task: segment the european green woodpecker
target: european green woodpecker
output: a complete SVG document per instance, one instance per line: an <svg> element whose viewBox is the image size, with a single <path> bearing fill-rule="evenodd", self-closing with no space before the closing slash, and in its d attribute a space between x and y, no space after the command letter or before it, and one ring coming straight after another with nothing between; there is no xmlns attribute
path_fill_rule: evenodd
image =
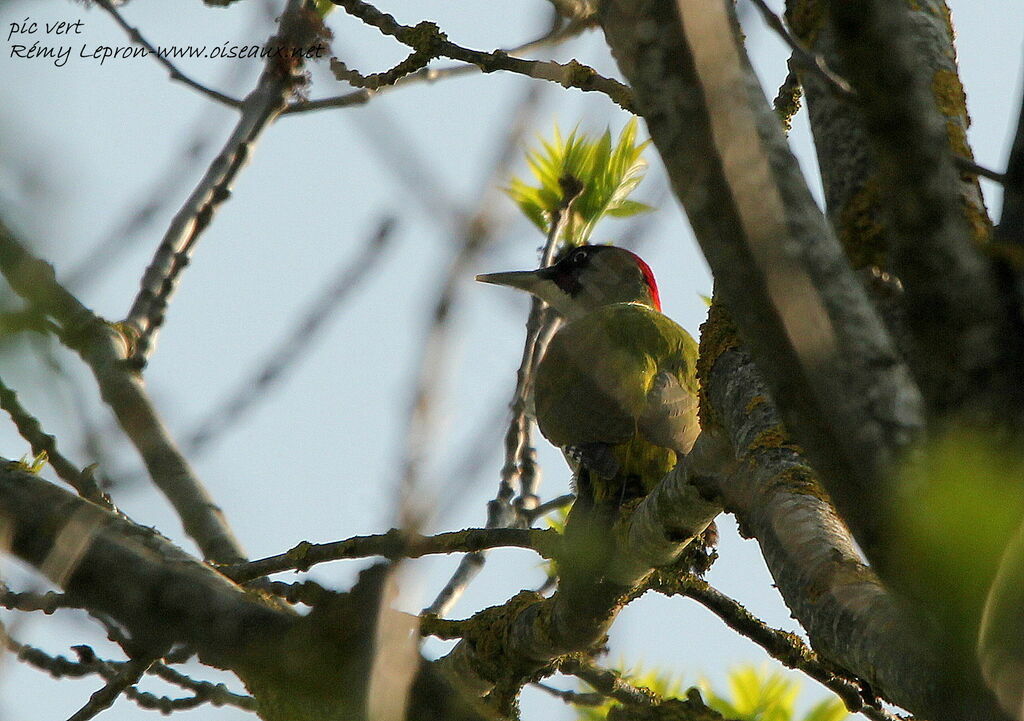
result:
<svg viewBox="0 0 1024 721"><path fill-rule="evenodd" d="M551 266L536 270L479 275L476 280L525 290L551 305L566 321L554 335L536 371L534 401L537 422L545 438L562 449L576 473L577 495L601 505L618 505L647 494L673 468L679 455L688 453L699 432L697 412L696 343L686 331L660 312L659 293L650 267L634 253L614 246L582 245L569 250Z"/></svg>

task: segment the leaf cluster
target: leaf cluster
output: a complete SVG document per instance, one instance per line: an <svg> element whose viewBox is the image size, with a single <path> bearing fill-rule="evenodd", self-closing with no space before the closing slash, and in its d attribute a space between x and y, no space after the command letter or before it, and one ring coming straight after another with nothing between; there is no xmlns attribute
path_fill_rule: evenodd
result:
<svg viewBox="0 0 1024 721"><path fill-rule="evenodd" d="M16 465L22 470L37 475L44 469L49 460L47 451L41 450L39 453L30 458L27 454L22 456Z"/></svg>
<svg viewBox="0 0 1024 721"><path fill-rule="evenodd" d="M527 217L546 237L550 232L553 217L563 206L562 180L568 176L583 184L583 191L572 204L570 217L559 240L571 245L577 245L588 241L597 222L605 216L628 217L652 210L650 206L627 198L643 179L648 164L641 155L651 141L637 142L637 122L633 118L625 126L614 143L609 129L597 140L575 129L564 139L556 125L552 140L541 140L541 147L527 151L527 162L537 186L519 178L512 178L506 191Z"/></svg>
<svg viewBox="0 0 1024 721"><path fill-rule="evenodd" d="M801 690L801 684L778 673L769 672L768 668L745 665L732 669L728 679L730 698L719 695L705 683L702 689L707 705L728 718L744 721L796 721L796 702ZM801 721L842 721L849 714L842 703L836 696L830 696L815 705L802 717Z"/></svg>
<svg viewBox="0 0 1024 721"><path fill-rule="evenodd" d="M698 684L706 704L726 718L738 721L797 721L796 704L802 684L765 668L745 665L733 668L728 677L729 696L718 693L705 681ZM685 691L681 678L655 670L646 671L638 667L620 672L622 677L633 685L649 689L663 699L685 697ZM798 721L842 721L847 718L848 712L838 697L829 696L810 708ZM603 705L577 708L578 721L604 721L615 702L610 700Z"/></svg>

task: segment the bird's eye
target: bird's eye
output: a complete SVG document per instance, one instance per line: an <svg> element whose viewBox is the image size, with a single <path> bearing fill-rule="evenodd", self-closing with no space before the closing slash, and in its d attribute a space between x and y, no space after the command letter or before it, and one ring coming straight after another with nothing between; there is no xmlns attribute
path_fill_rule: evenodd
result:
<svg viewBox="0 0 1024 721"><path fill-rule="evenodd" d="M587 254L585 250L578 250L573 253L572 260L573 264L581 264L586 260Z"/></svg>

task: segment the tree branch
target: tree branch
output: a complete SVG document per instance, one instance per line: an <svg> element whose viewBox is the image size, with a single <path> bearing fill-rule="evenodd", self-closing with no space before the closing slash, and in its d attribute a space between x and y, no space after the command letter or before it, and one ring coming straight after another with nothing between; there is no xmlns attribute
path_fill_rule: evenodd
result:
<svg viewBox="0 0 1024 721"><path fill-rule="evenodd" d="M64 594L56 593L51 591L41 594L29 592L15 592L11 591L0 583L0 607L8 609L27 612L40 611L47 615L54 613L57 609L68 608L80 608L80 606L72 601Z"/></svg>
<svg viewBox="0 0 1024 721"><path fill-rule="evenodd" d="M541 682L534 682L532 686L573 706L594 707L603 705L606 701L606 697L599 693L594 692L588 693L583 692L562 690Z"/></svg>
<svg viewBox="0 0 1024 721"><path fill-rule="evenodd" d="M211 567L186 554L155 532L108 512L20 469L16 463L0 461L0 514L4 519L12 553L48 576L92 613L109 616L128 632L126 645L135 653L159 654L173 643L191 645L204 663L237 672L259 701L261 717L267 721L320 721L349 714L365 704L366 680L378 616L380 612L382 567L367 570L349 593L331 595L304 617L293 613L281 605L241 589ZM442 719L483 721L483 714L456 695L429 667L419 667L409 705L409 720ZM95 672L92 666L64 661L59 667L74 674Z"/></svg>
<svg viewBox="0 0 1024 721"><path fill-rule="evenodd" d="M98 6L112 16L115 21L134 43L138 44L147 51L147 55L151 57L168 71L172 80L180 82L212 100L236 109L240 109L244 106L242 101L209 88L197 82L182 72L143 37L138 29L129 25L117 9L111 4L110 0L94 0Z"/></svg>
<svg viewBox="0 0 1024 721"><path fill-rule="evenodd" d="M626 705L650 706L661 700L655 693L646 688L633 685L622 678L621 674L609 669L601 668L589 660L573 656L560 663L558 668L560 672L578 677L594 689L597 693Z"/></svg>
<svg viewBox="0 0 1024 721"><path fill-rule="evenodd" d="M98 384L102 398L113 410L122 428L141 456L154 482L174 506L186 531L202 550L205 558L222 562L234 562L244 559L244 553L234 536L224 516L176 446L153 407L140 378L127 367L128 347L121 333L87 308L57 283L51 266L29 254L0 222L0 270L15 291L37 310L50 316L61 325L61 340L80 355L89 366Z"/></svg>
<svg viewBox="0 0 1024 721"><path fill-rule="evenodd" d="M223 684L194 679L157 660L150 668L149 672L167 682L192 692L193 696L186 699L170 699L166 697L157 698L152 694L137 691L128 695L143 707L160 709L169 708L173 710L181 707L185 701L193 706L202 703L211 703L215 706L229 705L252 711L256 709L255 700L250 696L232 692Z"/></svg>
<svg viewBox="0 0 1024 721"><path fill-rule="evenodd" d="M507 52L500 50L487 52L465 48L449 41L444 33L433 23L424 22L414 27L401 25L390 15L383 13L368 3L358 0L331 0L350 14L413 49L434 57L446 57L475 65L486 73L502 70L558 83L564 87L603 93L625 110L633 112L632 94L629 88L619 81L601 76L591 68L573 60L565 64L549 61L525 60L509 56Z"/></svg>
<svg viewBox="0 0 1024 721"><path fill-rule="evenodd" d="M545 558L552 558L558 545L559 534L553 530L494 528L490 529L468 529L429 536L410 534L398 529L392 529L383 534L360 536L330 543L312 544L304 541L285 553L250 562L218 567L219 571L236 582L242 583L271 574L290 570L305 571L314 565L328 561L379 556L391 559L404 558L418 558L430 554L470 553L493 548L521 548L533 550Z"/></svg>
<svg viewBox="0 0 1024 721"><path fill-rule="evenodd" d="M832 0L826 3L837 49L845 74L860 96L864 128L877 157L880 208L892 219L892 266L904 287L902 302L914 348L910 361L933 419L962 415L998 422L1009 413L1019 419L1024 409L1020 377L1023 340L1011 322L992 266L977 247L988 240L989 228L975 180L963 183L953 154L971 157L965 134L966 110L952 52L952 36L944 13L945 3L932 0L914 8L903 4L872 0L853 5Z"/></svg>
<svg viewBox="0 0 1024 721"><path fill-rule="evenodd" d="M443 674L471 694L484 694L496 686L505 693L522 685L539 670L564 659L565 655L587 650L600 641L622 607L632 598L656 565L670 565L719 513L720 506L703 500L691 481L698 475L712 472L720 458L718 446L711 439L698 440L693 449L635 510L609 530L609 554L602 560L602 572L593 576L577 573L561 575L558 591L548 598L524 590L504 606L486 610L473 617L473 627L466 630L465 640L437 663ZM578 547L581 538L584 544L590 538L583 534L567 538L555 561L566 566L577 562L589 549Z"/></svg>
<svg viewBox="0 0 1024 721"><path fill-rule="evenodd" d="M433 83L439 80L484 72L477 65L467 63L439 68L424 68L396 80L393 84L373 89L362 88L352 92L327 98L293 101L281 114L287 115L327 109L342 108L365 103L374 96L384 91L419 82ZM558 43L575 36L596 25L596 17L592 16L584 21L572 21L558 27L536 39L515 47L500 51L515 57L531 50Z"/></svg>
<svg viewBox="0 0 1024 721"><path fill-rule="evenodd" d="M606 4L602 14L606 36L637 97L638 104L715 278L717 298L728 308L761 368L789 428L794 431L870 558L882 553L893 518L885 512L892 490L889 471L921 426L919 393L888 334L815 203L778 123L736 38L731 3L724 1L625 0ZM705 430L715 419L702 417Z"/></svg>
<svg viewBox="0 0 1024 721"><path fill-rule="evenodd" d="M153 662L153 658L145 656L137 659L131 659L120 667L118 671L112 676L102 688L92 694L88 702L68 719L68 721L88 721L111 706L118 697L139 681Z"/></svg>
<svg viewBox="0 0 1024 721"><path fill-rule="evenodd" d="M661 593L682 595L695 600L720 618L733 630L751 640L786 667L799 670L820 683L838 696L850 712L860 712L874 721L899 721L898 717L888 712L859 678L842 675L823 663L818 657L797 635L772 628L756 617L738 602L722 593L703 580L694 576L671 576L657 581L653 588Z"/></svg>
<svg viewBox="0 0 1024 721"><path fill-rule="evenodd" d="M254 639L287 627L292 616L255 600L210 567L185 554L151 529L145 529L74 496L10 463L0 464L0 510L11 536L10 551L28 564L51 574L51 580L63 587L70 600L94 613L109 615L123 625L140 651L161 652L166 643L179 642L194 646L206 662L225 667L235 664ZM64 556L75 562L60 567L51 560Z"/></svg>
<svg viewBox="0 0 1024 721"><path fill-rule="evenodd" d="M140 367L144 366L164 317L168 302L175 289L201 235L209 225L218 207L229 197L232 183L250 158L258 138L284 108L290 95L299 81L299 61L291 61L271 54L256 87L243 101L239 121L226 143L186 202L174 217L140 283L140 289L124 322L138 334L131 359ZM283 49L305 45L314 32L304 12L302 0L291 0L281 17L278 34L267 42Z"/></svg>
<svg viewBox="0 0 1024 721"><path fill-rule="evenodd" d="M90 470L81 470L58 450L55 437L42 429L41 423L22 406L15 391L9 388L0 379L0 406L11 418L23 438L29 443L33 453L37 455L44 453L48 462L62 479L70 485L83 497L113 511L113 505L108 496L101 491Z"/></svg>
<svg viewBox="0 0 1024 721"><path fill-rule="evenodd" d="M706 358L706 344L702 346L702 383L708 402L736 453L734 472L726 477L698 476L702 490L719 496L727 511L736 514L742 534L756 538L779 592L821 657L869 683L875 694L922 717L941 719L994 719L1002 717L982 688L969 682L969 671L964 672L964 683L951 683L949 665L953 663L942 630L923 626L863 563L841 518L836 514L797 446L789 441L759 373L747 354L734 344L712 360Z"/></svg>

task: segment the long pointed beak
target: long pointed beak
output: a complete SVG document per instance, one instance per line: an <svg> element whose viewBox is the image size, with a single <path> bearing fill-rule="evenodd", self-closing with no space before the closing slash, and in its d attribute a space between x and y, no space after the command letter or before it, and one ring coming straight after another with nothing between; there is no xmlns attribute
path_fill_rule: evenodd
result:
<svg viewBox="0 0 1024 721"><path fill-rule="evenodd" d="M535 293L538 288L544 281L540 274L539 270L531 271L519 271L505 272L477 275L476 280L480 282L506 286L522 290L531 293Z"/></svg>

